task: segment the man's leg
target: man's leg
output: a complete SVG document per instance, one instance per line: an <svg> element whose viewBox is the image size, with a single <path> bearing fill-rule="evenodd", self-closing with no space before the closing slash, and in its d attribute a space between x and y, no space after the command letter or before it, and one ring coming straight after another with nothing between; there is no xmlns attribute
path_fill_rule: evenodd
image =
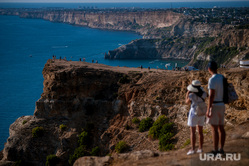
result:
<svg viewBox="0 0 249 166"><path fill-rule="evenodd" d="M213 144L215 152L216 151L218 151L218 147L219 137L218 129L218 125L211 125L212 129Z"/></svg>
<svg viewBox="0 0 249 166"><path fill-rule="evenodd" d="M220 137L220 147L221 145L220 150L223 150L225 142L226 137L226 133L224 127L224 125L220 125L218 126Z"/></svg>

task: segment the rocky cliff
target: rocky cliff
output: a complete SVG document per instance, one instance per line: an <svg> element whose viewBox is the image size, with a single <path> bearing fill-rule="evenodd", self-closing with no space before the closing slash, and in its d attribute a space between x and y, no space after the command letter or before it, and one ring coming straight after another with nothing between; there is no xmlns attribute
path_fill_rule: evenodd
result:
<svg viewBox="0 0 249 166"><path fill-rule="evenodd" d="M0 9L0 15L18 15L23 18L28 18L41 19L48 20L52 22L58 22L81 26L86 26L92 28L116 30L134 31L140 33L146 38L159 38L173 36L184 36L199 37L208 36L213 37L218 35L229 27L225 26L220 23L214 23L194 22L190 16L186 16L180 13L176 13L170 10L127 10L123 9L117 10L65 10L33 9Z"/></svg>
<svg viewBox="0 0 249 166"><path fill-rule="evenodd" d="M246 60L249 56L249 29L230 29L223 33L213 41L208 44L204 47L200 48L199 49L194 55L190 63L190 65L194 65L195 67L203 69L207 67L207 62L211 60L214 60L220 64L222 64L228 67L237 67L239 66L239 62L240 60L246 58Z"/></svg>
<svg viewBox="0 0 249 166"><path fill-rule="evenodd" d="M30 11L20 10L18 15L23 18L35 18L47 20L54 22L59 22L66 23L74 25L82 26L86 26L92 28L116 30L134 31L142 34L143 35L147 35L149 31L153 31L154 29L161 28L169 27L177 23L183 16L182 14L172 12L168 10L156 11L141 11L111 10L95 10L91 11L77 10L51 10L53 11L47 10ZM6 11L0 14L12 14ZM16 12L11 13L17 15L17 11Z"/></svg>
<svg viewBox="0 0 249 166"><path fill-rule="evenodd" d="M189 65L192 65L199 69L205 69L209 60L215 60L218 64L222 64L231 67L237 67L239 60L249 56L249 42L249 29L231 29L218 33L220 34L207 35L207 37L195 37L194 32L192 37L186 36L184 33L182 36L174 37L167 37L160 39L143 39L135 40L114 50L109 51L104 58L109 59L141 59L145 58L164 59L170 58L177 59L189 60L190 61ZM210 31L213 32L217 32L219 31Z"/></svg>
<svg viewBox="0 0 249 166"><path fill-rule="evenodd" d="M133 158L146 158L165 154L159 151L158 140L153 140L148 138L148 132L139 132L136 125L131 122L134 117L141 119L149 117L155 120L161 115L166 115L175 125L176 134L175 137L175 149L181 148L189 137L189 130L186 124L187 114L189 107L183 103L187 85L194 79L199 79L206 89L208 78L211 76L206 72L194 72L151 70L116 67L112 67L99 64L90 64L82 62L69 62L62 60L49 60L45 66L43 71L44 81L44 88L41 97L36 103L36 108L33 116L24 116L17 119L10 127L10 135L3 151L3 157L0 165L10 165L19 162L29 165L45 165L47 155L57 155L59 165L69 165L68 160L78 146L78 140L82 131L88 131L91 141L87 143L87 148L91 149L97 146L100 148L99 156L104 156L111 153L114 157L108 157L100 158L97 162L109 164L118 160L127 161ZM236 102L227 106L226 121L226 126L230 129L239 124L248 122L249 100L249 70L234 69L220 71L232 82L238 94L239 98ZM127 154L117 156L114 149L116 144L123 139L128 145ZM37 127L42 127L44 131L42 135L34 138L33 130ZM204 140L210 140L210 130L208 126L205 126L206 135ZM74 164L82 165L82 162L78 161ZM89 158L89 162L96 158ZM64 128L60 127L63 123ZM88 159L82 159L83 162Z"/></svg>
<svg viewBox="0 0 249 166"><path fill-rule="evenodd" d="M188 16L168 10L128 10L124 9L89 10L66 10L56 9L52 10L46 9L0 9L0 14L11 15L18 15L23 18L35 18L48 20L54 22L58 22L81 26L85 26L93 28L116 30L134 31L143 35L143 39L131 41L130 43L108 52L105 58L110 59L164 59L168 58L175 59L182 59L191 61L189 65L193 65L200 69L204 69L208 60L212 59L216 60L219 64L225 64L233 67L237 65L235 62L244 57L248 52L248 29L236 29L233 25L223 24L218 22L214 23L195 21L194 17ZM231 54L233 55L217 56L213 54L215 53L206 51L211 46L217 46L216 54L218 49L223 47L229 51L235 49L238 51ZM211 43L212 42L215 38L215 42ZM237 56L234 60L233 58Z"/></svg>

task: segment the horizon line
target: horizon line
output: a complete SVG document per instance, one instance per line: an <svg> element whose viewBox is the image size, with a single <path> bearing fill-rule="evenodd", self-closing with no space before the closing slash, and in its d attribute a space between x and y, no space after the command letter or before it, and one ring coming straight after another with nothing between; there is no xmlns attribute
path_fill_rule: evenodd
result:
<svg viewBox="0 0 249 166"><path fill-rule="evenodd" d="M76 1L70 2L57 2L59 1L51 2L52 1L44 2L45 1L37 2L19 2L21 1L17 2L1 2L0 0L0 3L174 3L185 2L183 3L196 2L202 3L209 2L249 2L246 0L238 0L240 1L232 0L220 0L218 1L214 0L198 1L199 0L187 1L182 0L178 1L174 1L172 2L168 1L164 2L160 1L156 1L150 2L146 1L142 2L144 1L136 1L132 2L126 1L113 2L109 1L99 2L74 2Z"/></svg>

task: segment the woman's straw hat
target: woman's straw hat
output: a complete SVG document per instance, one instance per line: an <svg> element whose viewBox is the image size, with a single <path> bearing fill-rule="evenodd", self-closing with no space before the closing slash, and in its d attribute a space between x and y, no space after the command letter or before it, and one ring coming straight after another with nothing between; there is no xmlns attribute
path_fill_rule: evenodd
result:
<svg viewBox="0 0 249 166"><path fill-rule="evenodd" d="M192 84L190 84L187 88L188 91L193 92L198 92L197 86L198 87L199 86L200 88L201 84L200 81L196 80L194 80L193 79Z"/></svg>

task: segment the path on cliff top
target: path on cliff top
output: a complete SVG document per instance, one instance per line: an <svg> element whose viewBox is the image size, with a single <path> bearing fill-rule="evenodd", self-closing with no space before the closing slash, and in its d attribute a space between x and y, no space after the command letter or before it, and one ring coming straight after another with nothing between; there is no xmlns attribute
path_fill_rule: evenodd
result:
<svg viewBox="0 0 249 166"><path fill-rule="evenodd" d="M242 158L238 161L233 161L229 160L225 161L220 161L218 158L217 161L201 161L199 154L196 154L188 156L186 154L189 149L190 149L190 145L183 149L161 153L158 157L152 157L135 161L130 160L126 161L116 161L115 166L163 166L167 165L188 166L210 166L208 165L217 166L249 166L249 122L248 122L235 126L234 128L227 131L227 135L225 147L225 152L231 154L235 154L237 159L239 154ZM204 152L210 152L212 149L211 134L210 137L204 144L203 148ZM205 153L202 153L201 158L204 158ZM226 158L223 156L222 160ZM198 140L198 135L197 138Z"/></svg>

